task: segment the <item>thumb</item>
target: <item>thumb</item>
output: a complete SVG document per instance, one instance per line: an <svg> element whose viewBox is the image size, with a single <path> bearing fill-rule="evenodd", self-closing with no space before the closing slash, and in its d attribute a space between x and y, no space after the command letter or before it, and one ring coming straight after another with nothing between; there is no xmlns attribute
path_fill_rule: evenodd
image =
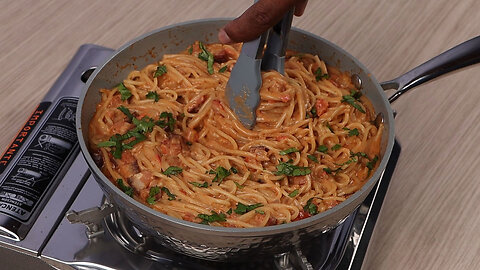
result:
<svg viewBox="0 0 480 270"><path fill-rule="evenodd" d="M223 28L220 31L218 35L220 42L225 43L250 41L256 38L266 31L271 27L281 20L285 13L296 5L298 5L298 2L306 3L305 0L298 1L294 0L285 0L281 1L275 0L260 0L249 8L239 17L229 23ZM302 12L304 8L304 4L303 7Z"/></svg>

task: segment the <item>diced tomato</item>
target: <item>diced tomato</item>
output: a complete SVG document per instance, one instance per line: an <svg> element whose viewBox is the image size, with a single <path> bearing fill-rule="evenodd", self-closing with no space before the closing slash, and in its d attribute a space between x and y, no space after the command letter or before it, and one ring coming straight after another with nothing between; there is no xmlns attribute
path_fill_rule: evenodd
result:
<svg viewBox="0 0 480 270"><path fill-rule="evenodd" d="M311 214L302 210L301 210L296 218L293 220L291 221L296 221L310 217L311 217Z"/></svg>
<svg viewBox="0 0 480 270"><path fill-rule="evenodd" d="M320 98L316 100L316 104L315 105L317 116L320 116L326 112L328 108L328 102L325 100Z"/></svg>

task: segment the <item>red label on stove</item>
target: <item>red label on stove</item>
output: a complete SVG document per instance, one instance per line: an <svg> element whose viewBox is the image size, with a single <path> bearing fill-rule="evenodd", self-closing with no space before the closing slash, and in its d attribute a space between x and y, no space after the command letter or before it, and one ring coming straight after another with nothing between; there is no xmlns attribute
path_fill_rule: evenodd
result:
<svg viewBox="0 0 480 270"><path fill-rule="evenodd" d="M75 123L75 115L78 98L64 98L59 100L49 114L46 120L26 142L27 147L17 158L12 161L13 165L5 174L0 181L0 212L23 222L27 221L32 215L42 198L48 193L49 189L54 183L55 176L59 171L77 142Z"/></svg>
<svg viewBox="0 0 480 270"><path fill-rule="evenodd" d="M22 145L24 144L28 137L40 121L47 110L51 103L52 102L42 102L34 111L23 127L19 132L10 145L3 154L0 158L0 175L14 158L17 154Z"/></svg>

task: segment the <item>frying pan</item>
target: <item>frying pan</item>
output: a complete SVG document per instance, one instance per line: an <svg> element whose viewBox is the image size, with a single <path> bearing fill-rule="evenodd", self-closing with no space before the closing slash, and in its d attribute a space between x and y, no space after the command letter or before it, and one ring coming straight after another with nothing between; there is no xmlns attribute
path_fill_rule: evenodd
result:
<svg viewBox="0 0 480 270"><path fill-rule="evenodd" d="M133 69L140 69L147 64L161 60L163 54L182 51L195 41L216 42L217 31L231 19L207 19L182 23L164 27L134 39L117 50L107 62L95 70L87 82L83 93L80 98L77 114L77 132L81 149L92 172L109 201L113 203L121 214L126 217L146 236L153 238L160 244L183 254L208 260L231 260L244 258L247 256L260 258L264 255L278 254L288 251L293 247L306 244L310 239L339 225L361 204L383 173L394 144L394 120L390 103L412 87L445 73L480 61L480 36L460 45L395 79L379 84L367 68L340 47L316 35L294 28L290 32L288 49L316 54L328 64L350 73L362 92L372 103L377 113L381 113L385 127L381 147L381 161L378 168L364 186L346 200L333 208L309 218L286 224L257 228L228 228L203 225L177 219L158 212L136 201L125 194L107 179L94 162L87 146L89 122L95 111L96 105L100 100L99 89L113 87L123 80ZM383 89L395 89L394 94L388 99Z"/></svg>

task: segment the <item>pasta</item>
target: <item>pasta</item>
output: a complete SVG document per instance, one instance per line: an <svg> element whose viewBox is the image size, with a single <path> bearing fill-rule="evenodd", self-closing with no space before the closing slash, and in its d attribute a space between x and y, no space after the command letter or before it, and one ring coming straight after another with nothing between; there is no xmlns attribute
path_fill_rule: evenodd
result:
<svg viewBox="0 0 480 270"><path fill-rule="evenodd" d="M362 187L378 164L383 125L374 123L375 113L371 103L355 89L348 74L328 66L315 55L287 52L284 76L275 71L262 72L261 102L257 110L257 122L252 131L244 128L229 108L224 96L224 89L241 48L241 44L228 45L195 43L181 53L164 55L161 61L131 72L120 84L110 89L100 89L101 100L89 125L89 141L92 155L104 174L125 193L151 208L171 216L188 221L216 226L235 227L259 227L287 223L309 217L336 206Z"/></svg>

